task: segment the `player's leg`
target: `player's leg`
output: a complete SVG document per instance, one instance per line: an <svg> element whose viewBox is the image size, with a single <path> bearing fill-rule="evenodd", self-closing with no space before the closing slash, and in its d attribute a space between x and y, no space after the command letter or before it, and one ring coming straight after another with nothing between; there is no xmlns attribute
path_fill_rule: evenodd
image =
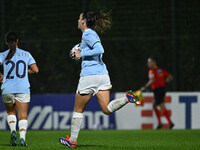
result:
<svg viewBox="0 0 200 150"><path fill-rule="evenodd" d="M16 113L15 104L11 103L5 103L5 105L7 112L8 116L7 117L7 121L10 128L11 133L12 131L16 131L16 124L17 120L16 117Z"/></svg>
<svg viewBox="0 0 200 150"><path fill-rule="evenodd" d="M15 105L13 99L13 95L11 94L7 94L2 96L3 98L4 103L7 111L8 117L7 115L7 120L11 133L10 143L12 146L16 146L17 144L17 140L16 125L17 122L16 113Z"/></svg>
<svg viewBox="0 0 200 150"><path fill-rule="evenodd" d="M169 125L169 129L171 129L175 126L174 125L171 120L170 117L170 115L166 109L165 105L164 100L166 93L165 88L159 88L159 98L160 102L159 100L159 105L161 109L162 114L165 116L168 121Z"/></svg>
<svg viewBox="0 0 200 150"><path fill-rule="evenodd" d="M104 113L108 115L113 112L119 109L128 103L129 103L129 102L126 97L121 98L113 100L110 103L110 90L100 90L96 95L98 102L103 112Z"/></svg>
<svg viewBox="0 0 200 150"><path fill-rule="evenodd" d="M109 114L118 110L124 106L128 103L133 103L134 100L134 104L136 102L140 102L139 99L139 97L137 96L132 92L129 93L127 92L125 97L119 98L120 99L115 99L110 102L110 90L101 90L97 92L96 95L98 102L104 114L109 115ZM134 99L138 98L137 99L137 100Z"/></svg>
<svg viewBox="0 0 200 150"><path fill-rule="evenodd" d="M163 115L165 116L168 121L169 127L169 129L171 129L175 126L174 125L171 120L170 118L170 114L169 113L166 109L165 104L163 101L161 104L160 102L160 107Z"/></svg>
<svg viewBox="0 0 200 150"><path fill-rule="evenodd" d="M77 140L78 136L83 120L83 112L86 106L91 98L94 91L93 91L92 87L94 86L95 76L82 76L84 77L80 77L78 86L75 99L74 114L73 112L71 127L71 134L69 139L68 134L66 139L61 137L59 140L61 144L66 145L67 145L70 147L71 147L75 148L77 144Z"/></svg>
<svg viewBox="0 0 200 150"><path fill-rule="evenodd" d="M92 96L92 94L81 94L77 93L75 99L74 113L75 112L80 113L84 113L83 112L85 108Z"/></svg>
<svg viewBox="0 0 200 150"><path fill-rule="evenodd" d="M112 100L110 103L110 90L112 86L111 84L109 75L103 75L99 76L99 83L97 87L94 90L100 106L103 112L108 115L113 112L114 112L118 110L129 102L133 103L137 103L140 102L140 101L139 97L135 95L132 91L128 91L124 97L118 99Z"/></svg>
<svg viewBox="0 0 200 150"><path fill-rule="evenodd" d="M153 91L154 93L154 98L155 100L153 106L158 122L158 125L156 129L160 129L164 126L163 125L161 121L161 112L158 108L159 105L160 107L160 105L164 100L165 92L164 88L157 88Z"/></svg>
<svg viewBox="0 0 200 150"><path fill-rule="evenodd" d="M160 103L159 105L161 109L162 110L166 109L164 102Z"/></svg>
<svg viewBox="0 0 200 150"><path fill-rule="evenodd" d="M81 94L77 93L76 96L75 101L74 112L72 117L71 128L71 132L70 139L68 135L67 134L67 138L59 138L60 143L64 145L68 145L70 147L75 148L77 144L77 140L79 133L83 120L83 112L87 104L91 98L92 96L92 94Z"/></svg>
<svg viewBox="0 0 200 150"><path fill-rule="evenodd" d="M162 128L163 124L162 126L161 119L161 113L159 109L157 107L158 105L155 100L153 104L153 109L156 115L158 123L158 125L156 129L158 129Z"/></svg>
<svg viewBox="0 0 200 150"><path fill-rule="evenodd" d="M70 141L74 143L75 142L77 141L78 136L83 120L83 112L85 108L92 96L92 94L83 95L77 94L76 95L75 102L74 111L72 119L71 128L71 132Z"/></svg>
<svg viewBox="0 0 200 150"><path fill-rule="evenodd" d="M19 120L18 124L20 136L20 145L23 146L27 146L26 141L25 143L26 137L26 135L28 124L27 116L28 110L30 99L30 95L28 94L16 94L15 99L16 97L16 106L18 114L18 120Z"/></svg>

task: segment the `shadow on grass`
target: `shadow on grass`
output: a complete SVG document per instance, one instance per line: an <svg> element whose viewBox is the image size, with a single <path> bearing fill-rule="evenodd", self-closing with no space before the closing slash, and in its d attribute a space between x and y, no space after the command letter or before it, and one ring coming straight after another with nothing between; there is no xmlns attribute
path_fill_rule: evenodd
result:
<svg viewBox="0 0 200 150"><path fill-rule="evenodd" d="M11 147L11 145L9 144L0 144L0 147ZM13 147L14 147L14 146L13 145Z"/></svg>
<svg viewBox="0 0 200 150"><path fill-rule="evenodd" d="M19 147L23 147L18 144L15 146L10 145L12 144L0 144L0 150L2 150L1 147L8 147L13 148L21 146ZM29 144L28 146L30 146ZM24 147L26 147L25 145Z"/></svg>

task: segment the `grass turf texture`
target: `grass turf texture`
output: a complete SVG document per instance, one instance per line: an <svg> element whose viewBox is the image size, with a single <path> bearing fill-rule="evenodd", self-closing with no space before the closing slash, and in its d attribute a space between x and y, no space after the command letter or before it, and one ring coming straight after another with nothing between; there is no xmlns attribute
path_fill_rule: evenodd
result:
<svg viewBox="0 0 200 150"><path fill-rule="evenodd" d="M131 149L138 150L174 150L200 150L200 130L101 130L96 131L90 130L82 130L79 135L78 146L76 150L118 150L133 150ZM0 131L0 150L24 149L29 150L29 149L34 150L47 150L45 149L53 150L72 149L68 147L62 145L58 142L59 137L65 137L67 131L28 131L27 135L27 139L28 147L20 147L19 145L15 147L10 146L9 142L10 138L10 133L7 131ZM19 142L19 135L18 137L18 144Z"/></svg>

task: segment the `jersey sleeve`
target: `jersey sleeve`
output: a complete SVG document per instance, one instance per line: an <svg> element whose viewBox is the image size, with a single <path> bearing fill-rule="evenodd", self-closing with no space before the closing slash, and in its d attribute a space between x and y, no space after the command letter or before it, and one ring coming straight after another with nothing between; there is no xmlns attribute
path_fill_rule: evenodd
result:
<svg viewBox="0 0 200 150"><path fill-rule="evenodd" d="M148 75L149 79L156 77L155 76L153 72L153 70L149 70Z"/></svg>
<svg viewBox="0 0 200 150"><path fill-rule="evenodd" d="M97 43L95 44L93 49L88 51L82 51L81 53L81 57L90 56L96 55L104 53L104 50L101 44L102 43Z"/></svg>
<svg viewBox="0 0 200 150"><path fill-rule="evenodd" d="M35 59L34 59L30 53L29 54L29 59L28 64L29 66L36 63Z"/></svg>
<svg viewBox="0 0 200 150"><path fill-rule="evenodd" d="M169 76L169 73L163 69L162 70L162 71L165 77Z"/></svg>
<svg viewBox="0 0 200 150"><path fill-rule="evenodd" d="M86 33L88 34L84 34L82 38L87 45L92 48L93 48L93 46L97 43L101 41L95 36L97 35L90 33Z"/></svg>

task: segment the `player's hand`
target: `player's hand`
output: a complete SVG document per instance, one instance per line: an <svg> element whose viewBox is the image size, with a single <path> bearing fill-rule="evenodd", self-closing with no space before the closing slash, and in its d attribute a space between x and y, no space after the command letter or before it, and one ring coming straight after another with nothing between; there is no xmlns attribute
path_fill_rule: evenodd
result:
<svg viewBox="0 0 200 150"><path fill-rule="evenodd" d="M75 51L75 57L79 59L80 57L81 59L81 52L79 50L75 49L76 53Z"/></svg>
<svg viewBox="0 0 200 150"><path fill-rule="evenodd" d="M74 57L72 53L72 49L69 54L70 58L74 59Z"/></svg>
<svg viewBox="0 0 200 150"><path fill-rule="evenodd" d="M143 91L147 88L145 87L141 87L140 90Z"/></svg>
<svg viewBox="0 0 200 150"><path fill-rule="evenodd" d="M168 83L172 80L170 80L168 79L170 78L166 78L165 82Z"/></svg>

